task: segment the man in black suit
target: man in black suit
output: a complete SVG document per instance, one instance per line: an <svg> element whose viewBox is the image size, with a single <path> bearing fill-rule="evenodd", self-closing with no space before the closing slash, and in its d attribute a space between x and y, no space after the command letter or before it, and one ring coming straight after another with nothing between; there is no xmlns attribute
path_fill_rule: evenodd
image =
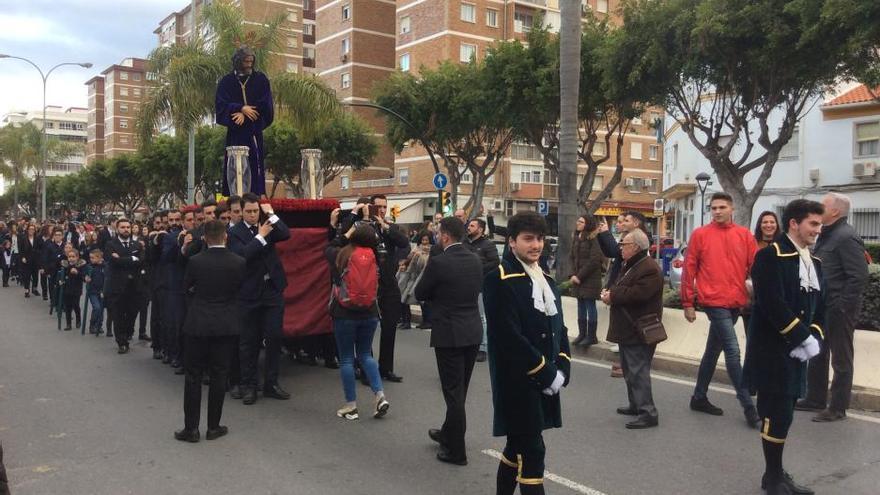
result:
<svg viewBox="0 0 880 495"><path fill-rule="evenodd" d="M482 285L482 265L478 256L462 243L465 233L465 227L459 219L452 217L441 219L439 239L445 252L430 259L419 283L415 289L415 297L420 301L428 301L432 306L432 330L430 344L434 347L442 389L447 407L445 422L440 430L429 430L429 437L442 445L437 457L440 461L460 465L467 464L465 445L466 417L465 404L469 383L482 336L482 325L478 305L478 299Z"/></svg>
<svg viewBox="0 0 880 495"><path fill-rule="evenodd" d="M245 276L246 261L226 248L226 225L217 220L210 220L203 225L206 250L191 257L187 264L184 280L184 285L189 301L188 310L183 329L185 335L184 356L185 381L184 402L185 428L175 432L175 438L180 441L197 442L200 437L199 429L203 372L208 371L210 378L206 440L213 440L227 434L228 428L220 424L228 374L233 351L241 326L237 295Z"/></svg>
<svg viewBox="0 0 880 495"><path fill-rule="evenodd" d="M142 284L140 279L142 275L142 266L144 262L144 245L139 241L134 241L131 236L131 224L128 219L120 218L116 223L116 237L107 242L106 248L108 264L111 268L105 288L105 298L108 303L108 308L115 330L115 334L119 355L129 352L129 340L133 334L135 321L141 305L142 297Z"/></svg>
<svg viewBox="0 0 880 495"><path fill-rule="evenodd" d="M283 292L287 285L286 275L275 248L276 243L288 240L290 236L289 228L274 213L270 204L261 204L256 194L248 193L241 198L242 220L229 231L228 243L229 249L246 260L246 276L238 293L238 297L243 319L243 323L239 346L239 353L241 372L241 386L244 405L251 405L257 401L257 370L261 343L265 338L266 344L264 368L263 396L283 400L289 399L290 395L279 386L278 380L284 310ZM260 223L261 210L269 218Z"/></svg>

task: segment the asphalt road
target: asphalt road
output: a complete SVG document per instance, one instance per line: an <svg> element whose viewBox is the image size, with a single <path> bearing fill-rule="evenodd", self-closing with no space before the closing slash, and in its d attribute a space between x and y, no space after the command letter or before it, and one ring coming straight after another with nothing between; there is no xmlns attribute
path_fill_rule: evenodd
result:
<svg viewBox="0 0 880 495"><path fill-rule="evenodd" d="M186 444L173 440L172 431L182 426L183 378L152 359L148 348L136 343L129 355L117 356L113 340L57 331L43 301L23 298L19 289L0 289L0 432L13 494L271 494L432 494L494 494L495 452L503 449L503 440L491 437L491 404L487 366L477 363L469 398L468 467L443 465L434 459L436 449L425 432L441 423L444 409L434 360L425 330L402 331L398 336L397 372L405 377L403 384L385 384L391 407L389 415L379 421L367 416L354 423L338 419L333 413L343 400L338 372L282 361L282 384L294 397L289 401L261 400L252 407L227 399L223 420L231 434L217 441ZM660 414L660 428L642 431L626 431L614 408L626 401L623 380L609 377L607 365L581 360L573 366L573 382L563 393L564 428L547 432L547 493L604 495L673 494L758 494L763 464L758 433L746 427L732 394L716 391L709 395L727 414L718 418L691 412L687 407L692 385L685 379L654 377L654 394ZM878 494L880 484L880 420L867 416L827 425L811 423L807 414L798 412L785 456L786 468L800 481L825 494ZM368 389L359 385L363 409L369 409L371 399Z"/></svg>

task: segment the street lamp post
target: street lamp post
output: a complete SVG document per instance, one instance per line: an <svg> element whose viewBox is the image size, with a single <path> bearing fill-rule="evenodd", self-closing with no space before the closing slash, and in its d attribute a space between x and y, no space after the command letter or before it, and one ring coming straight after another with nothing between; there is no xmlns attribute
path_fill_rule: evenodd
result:
<svg viewBox="0 0 880 495"><path fill-rule="evenodd" d="M710 179L711 178L706 172L701 172L696 175L695 179L701 194L700 210L701 212L701 226L704 225L705 205L705 192L709 184L711 184Z"/></svg>
<svg viewBox="0 0 880 495"><path fill-rule="evenodd" d="M47 140L46 97L46 91L48 78L54 70L62 66L69 65L76 65L85 68L90 68L94 65L88 62L82 63L67 62L57 64L44 73L40 67L30 60L26 58L4 54L0 54L0 59L5 58L16 59L24 61L28 63L38 71L42 79L43 97L42 120L41 153L41 170L40 174L41 204L41 220L45 221L47 217L46 206L46 179L47 157Z"/></svg>

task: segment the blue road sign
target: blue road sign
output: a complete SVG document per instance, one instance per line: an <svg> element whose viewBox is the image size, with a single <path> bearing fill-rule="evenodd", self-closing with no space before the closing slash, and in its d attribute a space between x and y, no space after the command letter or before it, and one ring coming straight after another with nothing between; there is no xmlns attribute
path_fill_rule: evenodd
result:
<svg viewBox="0 0 880 495"><path fill-rule="evenodd" d="M437 190L443 190L448 183L448 179L446 175L442 173L436 173L433 178L433 184Z"/></svg>
<svg viewBox="0 0 880 495"><path fill-rule="evenodd" d="M548 201L544 200L539 200L537 203L537 211L539 215L543 216L547 216L549 213L549 205Z"/></svg>

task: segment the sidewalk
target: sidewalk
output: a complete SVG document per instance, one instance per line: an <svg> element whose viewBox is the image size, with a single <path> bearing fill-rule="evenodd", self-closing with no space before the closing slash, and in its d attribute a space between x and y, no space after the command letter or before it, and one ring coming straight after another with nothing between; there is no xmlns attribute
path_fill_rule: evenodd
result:
<svg viewBox="0 0 880 495"><path fill-rule="evenodd" d="M709 324L704 313L698 312L695 323L687 323L682 310L665 308L663 320L669 339L659 345L653 363L653 370L695 378L706 342ZM852 409L880 410L880 368L872 364L880 361L880 332L857 330L855 336L855 371L852 402ZM610 351L610 346L604 341L607 331L609 314L608 307L599 301L597 305L599 318L598 336L602 343L587 350L573 346L572 352L577 356L610 361L616 361L618 356ZM575 298L563 296L563 310L570 337L574 339L577 335L577 307ZM722 353L713 381L730 384L724 365L724 357ZM741 350L744 355L745 349L745 337L743 325L740 320L736 327Z"/></svg>

